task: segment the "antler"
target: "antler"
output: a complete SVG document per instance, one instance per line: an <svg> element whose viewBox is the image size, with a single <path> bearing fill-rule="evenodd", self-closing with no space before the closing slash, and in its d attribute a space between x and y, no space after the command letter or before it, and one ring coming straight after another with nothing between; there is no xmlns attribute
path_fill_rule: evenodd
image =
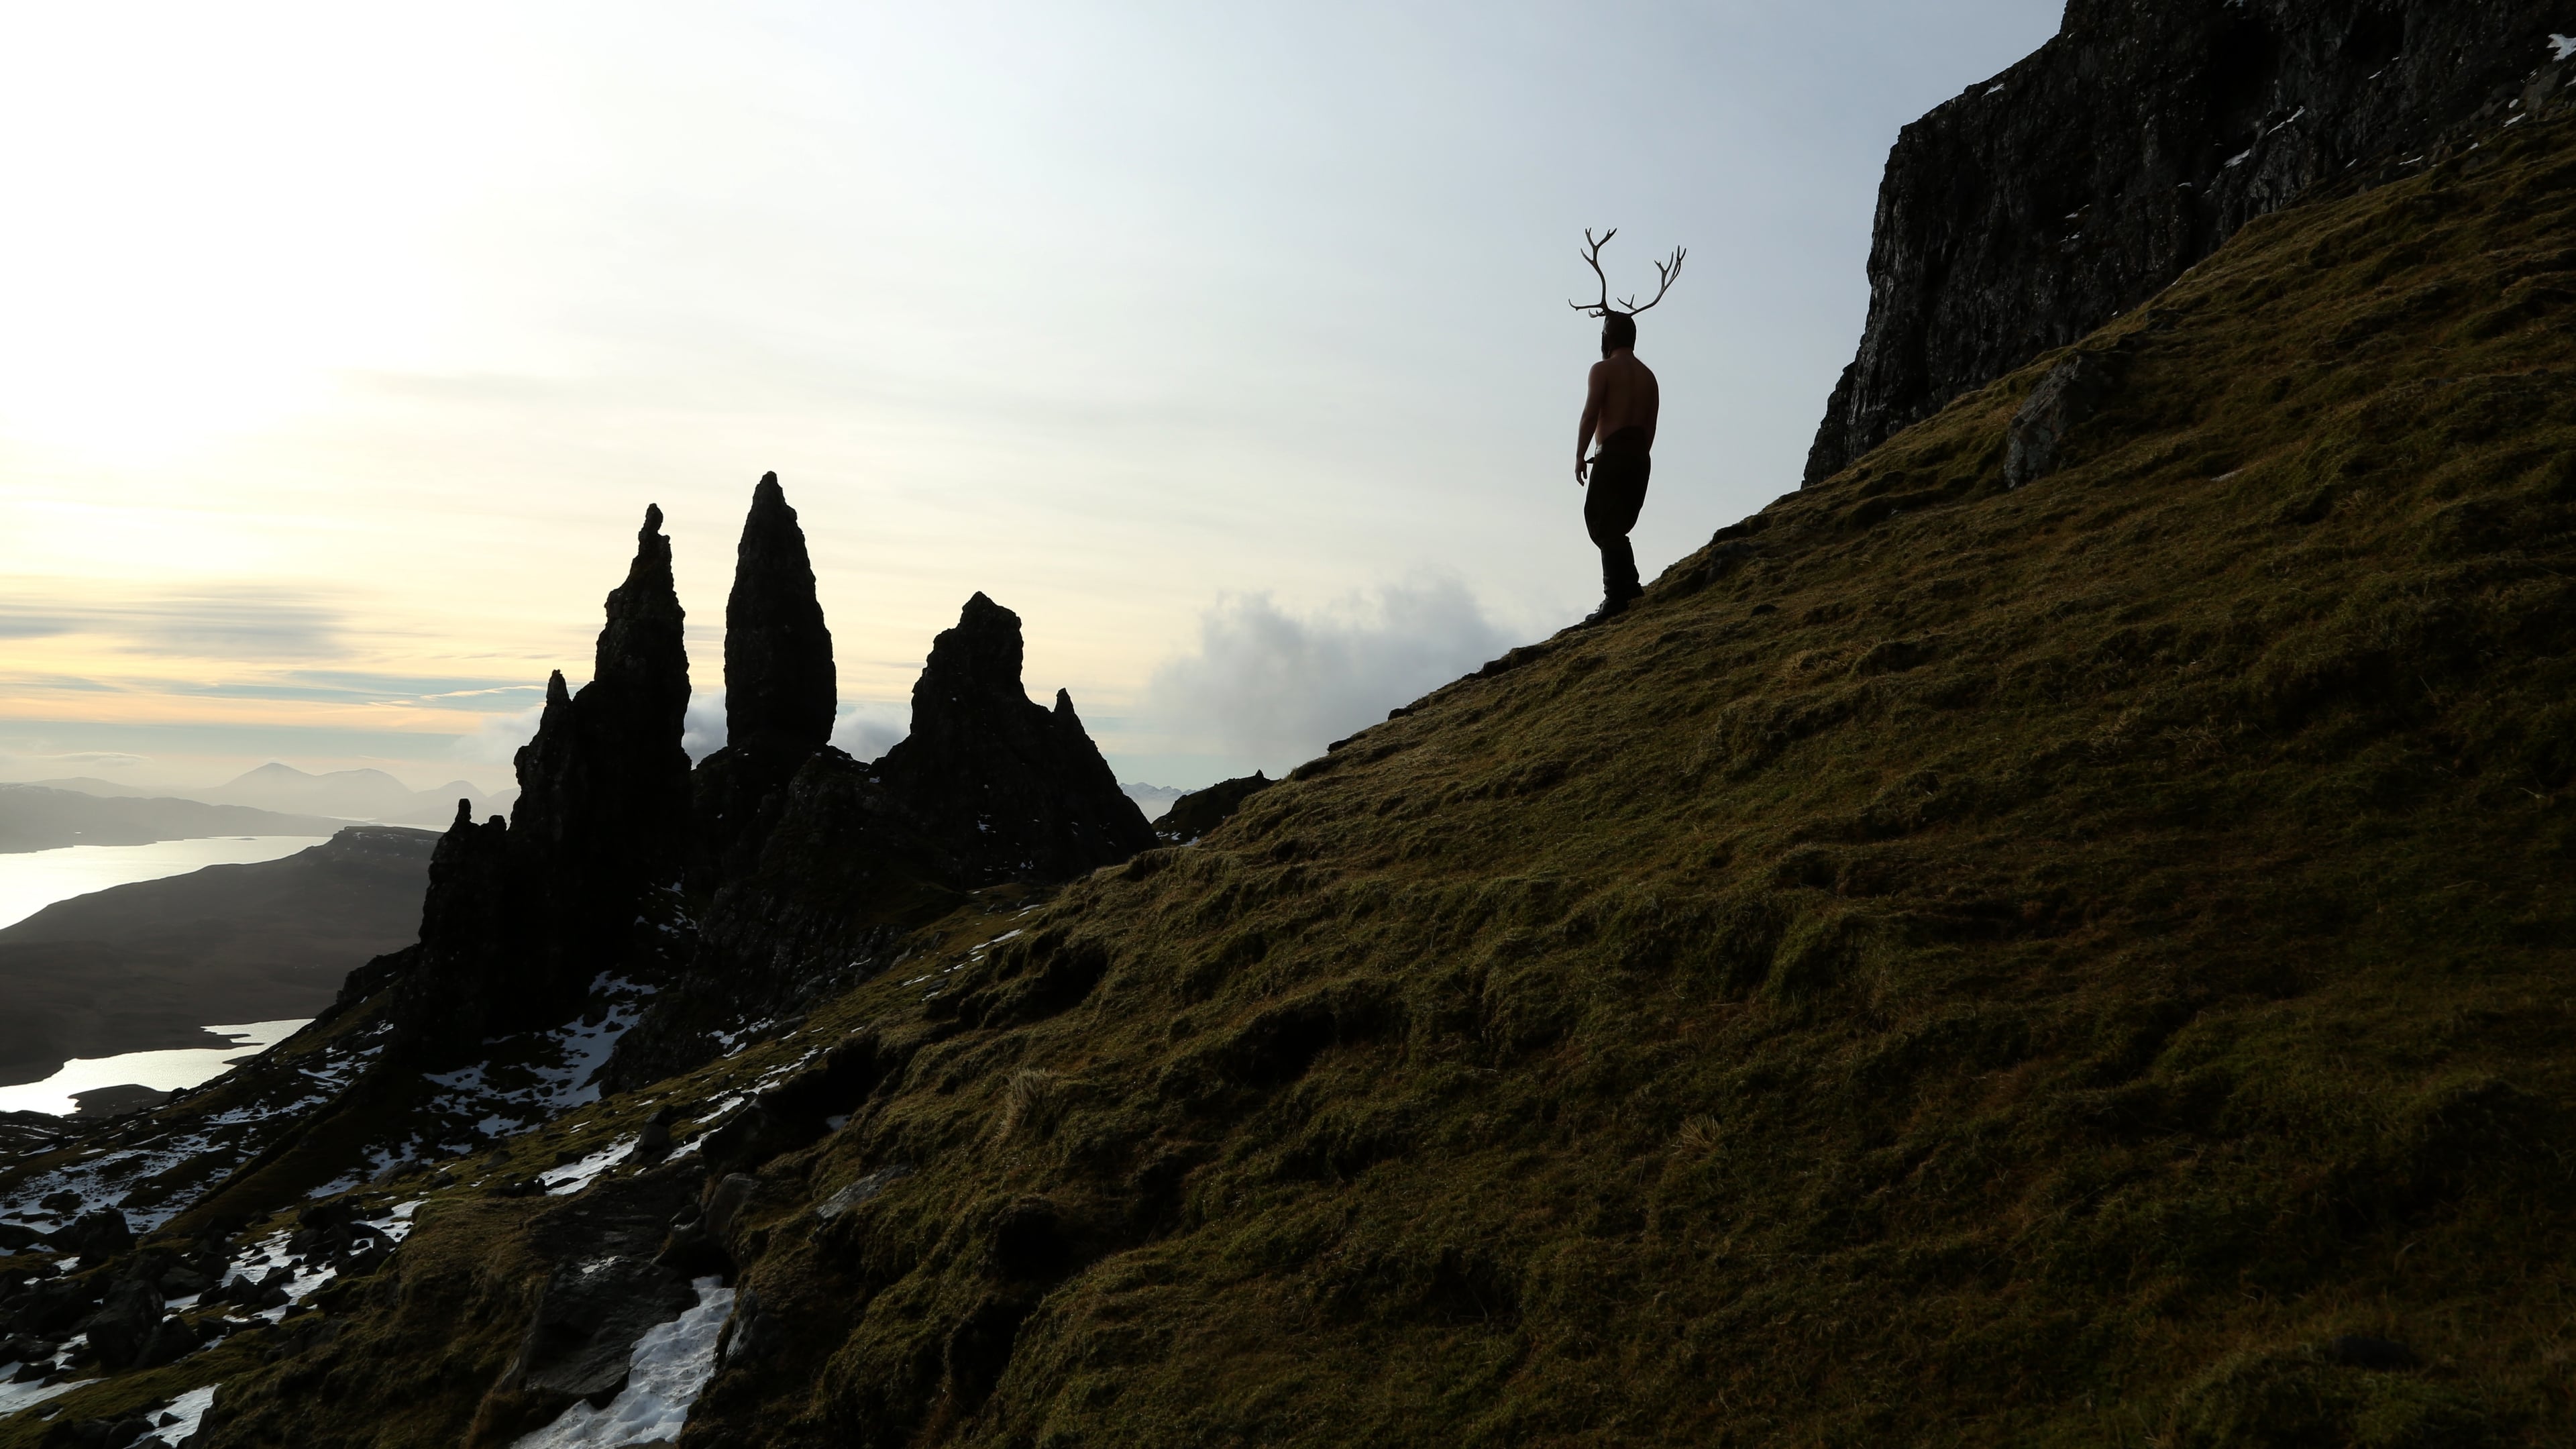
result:
<svg viewBox="0 0 2576 1449"><path fill-rule="evenodd" d="M1623 300L1624 309L1632 316L1659 304L1681 272L1683 262L1686 257L1686 249L1677 248L1669 264L1655 263L1659 276L1659 288L1653 299L1642 306L1636 305L1633 295Z"/></svg>
<svg viewBox="0 0 2576 1449"><path fill-rule="evenodd" d="M1599 261L1601 251L1618 232L1614 227L1595 240L1589 227L1585 232L1588 248L1584 258L1601 280L1601 299L1593 305L1569 300L1569 306L1580 312L1593 316L1607 316L1614 308L1609 296L1607 280ZM1659 278L1659 288L1654 297L1641 306L1637 304L1634 295L1621 299L1616 309L1632 316L1660 303L1680 274L1687 250L1677 248L1669 263L1655 263Z"/></svg>
<svg viewBox="0 0 2576 1449"><path fill-rule="evenodd" d="M1587 228L1585 232L1588 248L1585 259L1601 281L1601 300L1593 305L1570 300L1569 305L1580 312L1594 316L1606 316L1610 308L1607 278L1599 263L1600 252L1610 239L1615 237L1617 229L1613 228L1596 241L1592 235L1591 229Z"/></svg>

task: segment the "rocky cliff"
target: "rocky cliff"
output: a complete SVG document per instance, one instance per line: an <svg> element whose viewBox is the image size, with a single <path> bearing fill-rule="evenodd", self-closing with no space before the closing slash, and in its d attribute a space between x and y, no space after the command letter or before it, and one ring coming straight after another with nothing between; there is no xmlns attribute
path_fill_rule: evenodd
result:
<svg viewBox="0 0 2576 1449"><path fill-rule="evenodd" d="M464 808L434 854L418 952L387 1009L404 1055L452 1056L495 1034L546 1027L582 1010L597 979L610 972L639 970L668 948L662 927L676 912L692 834L690 763L680 744L690 689L681 610L659 507L648 507L628 576L608 597L589 684L571 694L559 670L551 676L537 734L515 757L520 792L510 821L474 822Z"/></svg>
<svg viewBox="0 0 2576 1449"><path fill-rule="evenodd" d="M1124 859L1156 843L1150 827L1091 742L1066 691L1058 690L1052 711L1030 702L1023 687L1020 617L978 592L966 603L957 626L938 635L913 693L912 733L884 756L879 773L890 796L910 813L923 833L954 861L959 885L975 886L1013 879L1057 881Z"/></svg>
<svg viewBox="0 0 2576 1449"><path fill-rule="evenodd" d="M2185 4L2167 0L2070 0L2060 34L2027 59L1906 127L1892 151L1880 193L1869 270L1871 305L1857 356L1834 390L1805 471L1809 484L1831 476L1898 431L2049 349L2067 345L2159 292L2252 220L2307 197L2402 177L2467 148L2481 132L2564 106L2571 64L2551 34L2576 29L2576 18L2555 0L2254 0Z"/></svg>
<svg viewBox="0 0 2576 1449"><path fill-rule="evenodd" d="M957 909L969 893L1005 885L1049 886L1125 860L1156 842L1137 805L1123 792L1061 689L1051 711L1029 700L1022 680L1024 644L1019 616L978 592L965 604L958 625L937 635L914 691L911 733L873 766L826 747L811 751L765 809L755 851L741 849L703 916L697 953L686 976L621 1044L607 1079L623 1084L644 1082L698 1065L748 1023L788 1016L888 964L912 929ZM700 769L702 780L721 765L713 756Z"/></svg>

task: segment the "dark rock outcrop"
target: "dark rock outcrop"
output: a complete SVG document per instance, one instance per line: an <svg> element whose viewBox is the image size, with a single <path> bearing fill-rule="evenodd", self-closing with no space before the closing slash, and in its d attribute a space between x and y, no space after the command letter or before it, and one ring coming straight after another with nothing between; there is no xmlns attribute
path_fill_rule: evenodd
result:
<svg viewBox="0 0 2576 1449"><path fill-rule="evenodd" d="M1870 267L1871 307L1857 356L1836 386L1805 470L1812 484L1952 399L2078 338L2154 295L2255 218L2316 194L2401 174L2452 156L2479 131L2566 101L2564 83L2576 60L2558 61L2548 37L2569 24L2563 6L2532 0L2071 0L2060 34L2024 61L1905 127L1892 151L1879 198Z"/></svg>
<svg viewBox="0 0 2576 1449"><path fill-rule="evenodd" d="M914 692L911 735L887 753L877 773L890 797L910 815L918 831L954 863L956 885L971 888L1010 879L1055 882L1125 859L1156 843L1151 828L1090 740L1066 692L1059 690L1052 712L1028 700L1021 679L1023 647L1019 617L979 592L966 603L957 626L938 635Z"/></svg>
<svg viewBox="0 0 2576 1449"><path fill-rule="evenodd" d="M112 1206L86 1212L53 1235L53 1244L57 1249L74 1253L93 1261L130 1250L137 1240L122 1212Z"/></svg>
<svg viewBox="0 0 2576 1449"><path fill-rule="evenodd" d="M509 843L512 862L545 919L556 924L546 945L555 963L571 971L602 969L624 941L639 893L680 882L687 852L691 806L690 763L681 745L690 686L680 607L659 507L649 507L627 580L608 596L591 682L570 698L556 674L536 736L516 757L521 794L512 814Z"/></svg>
<svg viewBox="0 0 2576 1449"><path fill-rule="evenodd" d="M833 642L821 609L803 531L772 472L758 483L737 550L737 569L727 604L725 646L727 745L702 762L692 777L698 833L697 882L705 890L748 871L757 861L761 841L776 821L788 780L831 738L837 704Z"/></svg>
<svg viewBox="0 0 2576 1449"><path fill-rule="evenodd" d="M515 758L521 791L511 821L473 822L466 804L433 853L417 958L397 982L389 1015L401 1029L402 1056L434 1056L494 1034L553 1025L578 1012L600 973L634 967L657 946L640 943L639 917L656 920L671 913L691 837L689 761L680 744L690 687L682 623L660 511L649 507L628 576L609 596L590 683L575 695L555 672L536 736Z"/></svg>
<svg viewBox="0 0 2576 1449"><path fill-rule="evenodd" d="M712 1031L737 1023L777 1019L880 968L899 952L906 932L955 908L963 893L1011 880L1050 885L1126 859L1156 844L1150 825L1118 784L1062 691L1052 711L1029 701L1021 681L1023 646L1019 617L979 593L966 604L958 626L938 635L914 694L913 733L873 767L826 745L804 759L759 837L756 864L730 872L704 916L690 969L620 1042L605 1080L629 1087L683 1071L714 1054Z"/></svg>
<svg viewBox="0 0 2576 1449"><path fill-rule="evenodd" d="M1248 798L1276 783L1257 770L1252 776L1223 781L1180 797L1152 826L1160 841L1176 845L1192 843L1233 816Z"/></svg>
<svg viewBox="0 0 2576 1449"><path fill-rule="evenodd" d="M726 608L725 667L728 743L737 745L771 740L809 753L829 742L836 708L836 677L831 638L819 603L805 539L795 510L787 504L775 473L768 473L757 485L737 551L737 570Z"/></svg>
<svg viewBox="0 0 2576 1449"><path fill-rule="evenodd" d="M127 1279L108 1290L100 1310L82 1323L81 1330L87 1334L89 1352L103 1366L113 1371L133 1365L163 1320L165 1303L157 1289L149 1283Z"/></svg>
<svg viewBox="0 0 2576 1449"><path fill-rule="evenodd" d="M2047 474L2055 468L2061 447L2073 431L2095 414L2116 383L2115 367L2098 352L2076 352L2047 372L2018 411L2008 429L2005 474L2006 485L2017 488Z"/></svg>
<svg viewBox="0 0 2576 1449"><path fill-rule="evenodd" d="M477 1414L492 1443L547 1422L578 1398L603 1404L626 1383L633 1344L650 1328L675 1319L697 1304L697 1295L678 1271L656 1262L671 1219L694 1205L704 1173L692 1167L667 1167L634 1177L609 1179L537 1219L529 1233L529 1251L552 1266L513 1360Z"/></svg>

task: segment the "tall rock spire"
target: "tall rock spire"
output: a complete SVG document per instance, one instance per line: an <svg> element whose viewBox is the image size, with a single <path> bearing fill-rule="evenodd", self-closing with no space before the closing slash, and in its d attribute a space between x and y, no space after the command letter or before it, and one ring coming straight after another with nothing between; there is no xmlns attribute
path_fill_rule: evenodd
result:
<svg viewBox="0 0 2576 1449"><path fill-rule="evenodd" d="M400 987L393 1012L410 1050L432 1056L496 1033L553 1025L580 1009L596 976L637 965L637 917L666 915L657 900L685 869L689 824L689 761L681 745L689 686L681 609L673 585L670 546L658 508L649 508L626 580L608 596L590 684L572 693L559 670L550 677L538 730L514 760L521 790L512 823L476 825L462 814L438 847L424 919L419 966Z"/></svg>
<svg viewBox="0 0 2576 1449"><path fill-rule="evenodd" d="M728 742L737 745L759 742L809 753L829 742L836 709L836 677L831 638L816 593L816 585L799 519L772 472L764 475L756 487L737 551L737 570L727 604L724 654Z"/></svg>
<svg viewBox="0 0 2576 1449"><path fill-rule="evenodd" d="M727 604L725 647L727 745L700 764L694 780L695 839L690 872L696 886L709 890L750 868L780 808L782 793L799 768L829 742L837 707L832 640L819 603L804 534L773 472L757 484L738 547L736 573Z"/></svg>

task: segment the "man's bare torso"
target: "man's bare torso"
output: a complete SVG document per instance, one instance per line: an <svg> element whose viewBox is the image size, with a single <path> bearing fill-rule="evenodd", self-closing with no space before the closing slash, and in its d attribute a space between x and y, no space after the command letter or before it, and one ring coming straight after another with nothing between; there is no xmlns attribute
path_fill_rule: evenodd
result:
<svg viewBox="0 0 2576 1449"><path fill-rule="evenodd" d="M1633 426L1644 429L1644 443L1651 448L1659 410L1659 389L1654 373L1629 351L1621 351L1591 367L1589 389L1578 440L1578 459L1588 444L1607 439Z"/></svg>

